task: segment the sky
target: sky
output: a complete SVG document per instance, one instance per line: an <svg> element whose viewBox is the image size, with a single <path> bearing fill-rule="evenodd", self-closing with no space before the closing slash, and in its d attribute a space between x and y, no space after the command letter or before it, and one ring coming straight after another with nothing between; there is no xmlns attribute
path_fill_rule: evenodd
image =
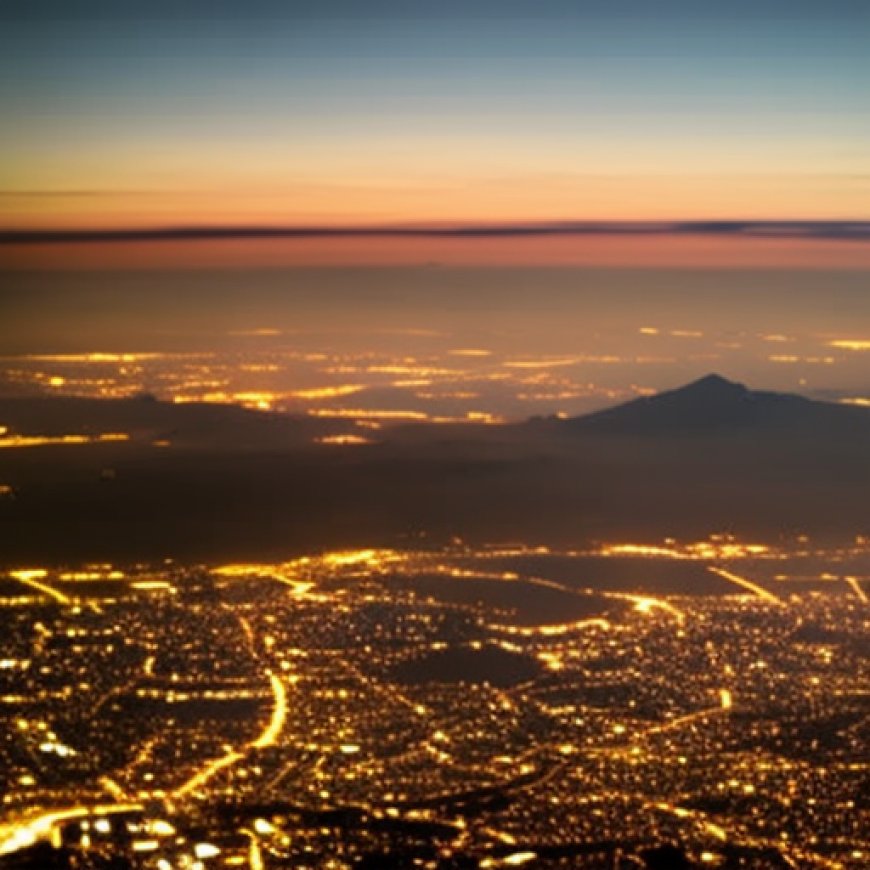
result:
<svg viewBox="0 0 870 870"><path fill-rule="evenodd" d="M492 340L505 353L545 352L551 344L581 356L647 358L650 323L673 344L674 363L656 373L633 361L611 386L663 387L716 368L752 383L801 390L848 390L849 397L870 395L865 375L870 326L864 301L870 256L870 6L863 0L355 0L1 0L0 9L0 353L177 349L185 343L221 347L237 323L299 336L339 329L334 351L353 334L376 349L386 327L409 337L402 351L414 356L420 335L436 322L448 353L454 341ZM795 347L773 351L755 334L788 335ZM602 374L586 361L580 375L600 386ZM830 342L845 339L861 348L832 351Z"/></svg>
<svg viewBox="0 0 870 870"><path fill-rule="evenodd" d="M0 229L288 225L347 226L576 220L866 220L870 198L870 7L860 0L736 0L727 4L680 0L535 0L477 0L429 2L253 0L249 2L4 0L0 16Z"/></svg>

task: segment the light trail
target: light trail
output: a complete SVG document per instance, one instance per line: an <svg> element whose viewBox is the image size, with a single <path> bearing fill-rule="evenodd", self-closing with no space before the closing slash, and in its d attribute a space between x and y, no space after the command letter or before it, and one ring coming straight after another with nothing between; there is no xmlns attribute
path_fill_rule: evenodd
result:
<svg viewBox="0 0 870 870"><path fill-rule="evenodd" d="M269 722L259 737L248 745L252 748L263 748L274 744L285 725L288 711L287 698L287 691L283 681L272 671L268 669L267 674L270 681L274 701L272 714ZM247 617L238 617L253 657L257 657L254 631Z"/></svg>
<svg viewBox="0 0 870 870"><path fill-rule="evenodd" d="M258 839L255 834L247 831L243 831L249 835L250 841L248 857L250 870L265 870L265 865L263 861Z"/></svg>
<svg viewBox="0 0 870 870"><path fill-rule="evenodd" d="M255 636L249 618L242 616L236 616L244 633L247 646L252 659L257 659L256 642ZM232 611L229 605L223 605L224 609L232 613Z"/></svg>
<svg viewBox="0 0 870 870"><path fill-rule="evenodd" d="M252 564L231 564L217 567L213 569L212 573L225 577L236 578L267 578L272 579L291 588L295 596L303 596L313 587L313 583L299 580L288 574L283 567L270 564L250 563Z"/></svg>
<svg viewBox="0 0 870 870"><path fill-rule="evenodd" d="M287 694L286 689L281 679L274 674L269 673L274 699L274 706L270 721L258 738L250 744L251 748L258 749L274 745L283 729L287 715Z"/></svg>
<svg viewBox="0 0 870 870"><path fill-rule="evenodd" d="M487 623L486 628L490 630L511 635L517 635L525 637L542 636L558 636L593 627L599 628L606 631L610 629L611 623L606 619L599 617L595 617L562 624L554 624L539 626L518 626L496 623Z"/></svg>
<svg viewBox="0 0 870 870"><path fill-rule="evenodd" d="M781 606L785 606L785 602L769 591L761 586L748 579L716 566L707 566L707 570L757 595L767 601Z"/></svg>
<svg viewBox="0 0 870 870"><path fill-rule="evenodd" d="M104 433L96 436L75 435L53 436L25 436L19 435L0 437L0 449L11 448L26 448L44 446L101 444L99 443L130 441L130 436L125 433Z"/></svg>
<svg viewBox="0 0 870 870"><path fill-rule="evenodd" d="M68 596L49 585L39 581L48 575L46 569L21 569L9 572L11 577L25 585L42 592L63 604L71 604L72 600Z"/></svg>
<svg viewBox="0 0 870 870"><path fill-rule="evenodd" d="M138 812L144 809L140 803L82 806L56 810L16 823L12 823L0 826L0 856L27 848L40 840L50 837L55 825L61 822L93 815L108 815L129 812Z"/></svg>
<svg viewBox="0 0 870 870"><path fill-rule="evenodd" d="M129 797L122 787L114 780L107 776L105 776L100 778L99 782L111 796L120 802L124 802L129 800Z"/></svg>
<svg viewBox="0 0 870 870"><path fill-rule="evenodd" d="M614 597L626 599L634 602L636 611L644 614L648 614L654 609L658 609L663 610L673 616L681 623L685 622L686 614L666 600L652 597L617 593L610 593L609 597Z"/></svg>
<svg viewBox="0 0 870 870"><path fill-rule="evenodd" d="M225 755L211 761L201 770L176 789L173 793L173 798L182 798L195 791L203 785L220 771L245 757L243 753L233 749L228 751Z"/></svg>
<svg viewBox="0 0 870 870"><path fill-rule="evenodd" d="M245 758L248 750L265 748L275 745L285 725L288 711L287 690L282 680L270 670L268 674L274 698L273 710L269 721L258 737L252 741L242 750L231 748L224 755L214 759L171 793L174 798L182 798L196 791L222 770Z"/></svg>
<svg viewBox="0 0 870 870"><path fill-rule="evenodd" d="M297 597L303 597L315 584L311 582L301 581L278 571L274 571L269 576L281 583L288 586L292 589L292 594Z"/></svg>
<svg viewBox="0 0 870 870"><path fill-rule="evenodd" d="M864 604L870 603L870 599L861 586L857 578L852 576L848 576L843 578L847 584L851 587L860 601Z"/></svg>
<svg viewBox="0 0 870 870"><path fill-rule="evenodd" d="M691 722L729 712L730 708L723 703L719 705L721 706L708 708L684 715L668 721L660 725L654 726L644 731L643 736L647 735L661 733L675 729Z"/></svg>

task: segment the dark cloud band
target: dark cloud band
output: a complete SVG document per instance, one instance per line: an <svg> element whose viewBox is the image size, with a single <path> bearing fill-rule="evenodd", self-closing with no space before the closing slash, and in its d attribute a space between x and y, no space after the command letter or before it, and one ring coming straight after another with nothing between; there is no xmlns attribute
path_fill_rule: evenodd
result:
<svg viewBox="0 0 870 870"><path fill-rule="evenodd" d="M352 226L233 226L215 227L195 226L75 230L65 229L17 229L0 230L0 244L89 243L295 238L507 238L554 236L634 235L649 236L661 235L840 240L870 242L870 222L838 221L685 221L679 222L562 222L510 224L414 225L356 227Z"/></svg>

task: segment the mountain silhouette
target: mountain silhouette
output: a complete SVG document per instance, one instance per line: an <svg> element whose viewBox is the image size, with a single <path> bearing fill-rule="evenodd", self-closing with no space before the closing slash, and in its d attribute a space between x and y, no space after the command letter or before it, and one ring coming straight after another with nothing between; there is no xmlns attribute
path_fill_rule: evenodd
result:
<svg viewBox="0 0 870 870"><path fill-rule="evenodd" d="M870 414L861 408L811 400L797 395L753 390L716 374L710 374L680 388L637 399L599 412L565 421L563 426L574 432L629 435L727 434L736 430L752 431L760 436L766 434L839 437L847 435L870 434Z"/></svg>
<svg viewBox="0 0 870 870"><path fill-rule="evenodd" d="M727 433L739 430L760 434L838 436L870 436L870 412L864 408L808 399L798 395L754 390L714 373L681 387L566 420L536 418L524 423L497 427L462 424L449 425L411 424L394 427L385 434L386 440L440 443L450 440L498 441L506 435L522 439L567 433L635 436ZM0 399L0 413L5 424L11 424L14 431L29 434L59 434L71 432L116 431L171 434L178 441L212 441L231 446L234 442L294 446L321 434L354 429L347 421L325 421L275 412L251 410L228 404L191 403L179 405L145 396L129 399L96 399L39 396Z"/></svg>

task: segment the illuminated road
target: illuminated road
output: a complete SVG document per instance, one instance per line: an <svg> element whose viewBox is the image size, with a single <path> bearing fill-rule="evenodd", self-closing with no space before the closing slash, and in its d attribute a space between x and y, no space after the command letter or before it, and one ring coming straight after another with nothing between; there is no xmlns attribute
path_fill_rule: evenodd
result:
<svg viewBox="0 0 870 870"><path fill-rule="evenodd" d="M43 446L55 446L84 445L99 444L109 442L119 442L131 440L127 433L105 433L95 436L75 435L53 436L14 436L0 437L0 449L21 448L29 448Z"/></svg>
<svg viewBox="0 0 870 870"><path fill-rule="evenodd" d="M8 854L28 847L41 840L49 838L55 825L62 822L94 814L103 815L142 811L142 804L129 803L131 804L118 804L70 807L66 809L59 809L19 822L0 826L0 855Z"/></svg>
<svg viewBox="0 0 870 870"><path fill-rule="evenodd" d="M255 834L246 830L242 830L249 838L250 842L248 856L250 870L265 870L265 864L264 864L258 838Z"/></svg>
<svg viewBox="0 0 870 870"><path fill-rule="evenodd" d="M65 604L71 604L72 600L67 596L49 585L40 581L47 576L48 572L44 569L22 569L9 572L10 576L27 586L48 595L60 603Z"/></svg>
<svg viewBox="0 0 870 870"><path fill-rule="evenodd" d="M235 750L230 750L227 754L211 761L203 768L173 792L173 797L177 799L185 797L194 792L210 780L218 772L244 758L244 754Z"/></svg>
<svg viewBox="0 0 870 870"><path fill-rule="evenodd" d="M295 577L283 566L277 566L269 564L251 563L223 565L212 570L219 576L235 578L242 577L248 577L255 579L267 577L291 588L293 595L299 597L303 596L313 587L313 583L300 580Z"/></svg>
<svg viewBox="0 0 870 870"><path fill-rule="evenodd" d="M274 745L284 727L287 715L287 693L283 682L277 675L269 673L269 677L272 689L274 701L272 716L266 727L257 739L250 744L251 748L258 749Z"/></svg>
<svg viewBox="0 0 870 870"><path fill-rule="evenodd" d="M107 776L105 776L100 778L99 782L113 798L120 802L124 802L129 800L129 797L122 787L113 779Z"/></svg>
<svg viewBox="0 0 870 870"><path fill-rule="evenodd" d="M680 728L685 725L696 721L709 718L729 712L731 708L730 692L727 697L723 696L720 706L707 708L672 719L662 724L648 728L643 733L647 735L661 733Z"/></svg>
<svg viewBox="0 0 870 870"><path fill-rule="evenodd" d="M861 586L857 578L850 576L843 578L847 584L851 587L860 601L865 604L870 603L870 599Z"/></svg>
<svg viewBox="0 0 870 870"><path fill-rule="evenodd" d="M686 617L685 613L666 600L647 596L641 596L629 594L623 594L611 593L609 597L614 597L623 598L634 602L636 611L647 614L654 609L660 609L672 615L681 623L685 621Z"/></svg>
<svg viewBox="0 0 870 870"><path fill-rule="evenodd" d="M708 566L707 570L757 595L767 601L779 605L785 605L785 602L766 589L746 578L742 577L724 569L714 566Z"/></svg>
<svg viewBox="0 0 870 870"><path fill-rule="evenodd" d="M288 711L287 692L284 682L273 672L267 671L273 695L273 709L270 719L260 734L243 749L230 748L224 755L210 761L200 770L172 792L172 798L179 799L194 793L220 772L245 758L248 750L262 749L275 745L285 725ZM241 616L240 622L248 640L254 639L253 631L248 620Z"/></svg>

